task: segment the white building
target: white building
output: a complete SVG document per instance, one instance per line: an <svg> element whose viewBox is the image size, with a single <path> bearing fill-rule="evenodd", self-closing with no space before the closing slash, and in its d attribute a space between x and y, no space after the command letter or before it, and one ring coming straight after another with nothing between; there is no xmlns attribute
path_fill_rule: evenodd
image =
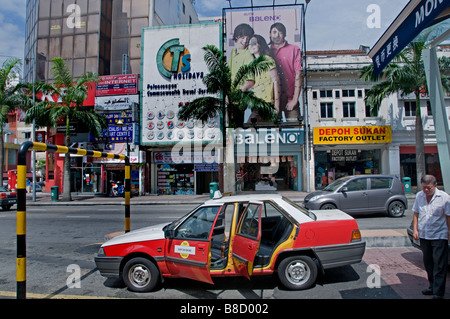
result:
<svg viewBox="0 0 450 319"><path fill-rule="evenodd" d="M416 173L415 160L415 95L402 96L398 92L383 100L378 116L374 117L370 115L370 111L364 100L366 90L373 85L359 78L361 68L373 62L363 50L342 50L340 51L312 51L307 53L307 93L310 127L313 134L312 141L311 167L314 172L311 177L311 189L324 187L333 180L346 175L376 173L410 177L414 186ZM433 120L430 112L428 96L421 96L421 112L424 125L425 145L427 172L436 175L440 181L440 171ZM440 54L450 55L449 48L441 47ZM447 110L450 106L450 95L446 100Z"/></svg>

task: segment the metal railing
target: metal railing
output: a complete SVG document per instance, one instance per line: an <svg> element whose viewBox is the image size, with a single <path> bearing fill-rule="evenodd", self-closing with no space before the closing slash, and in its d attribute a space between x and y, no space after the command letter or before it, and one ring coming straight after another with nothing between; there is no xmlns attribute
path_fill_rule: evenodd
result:
<svg viewBox="0 0 450 319"><path fill-rule="evenodd" d="M66 153L84 156L99 157L104 158L117 159L125 161L125 232L130 232L130 209L131 171L130 162L128 157L124 155L100 152L101 151L88 150L57 145L27 141L21 144L18 154L17 175L17 260L16 267L17 271L16 275L17 279L17 299L26 299L26 176L27 170L26 157L28 150L35 150L58 153Z"/></svg>

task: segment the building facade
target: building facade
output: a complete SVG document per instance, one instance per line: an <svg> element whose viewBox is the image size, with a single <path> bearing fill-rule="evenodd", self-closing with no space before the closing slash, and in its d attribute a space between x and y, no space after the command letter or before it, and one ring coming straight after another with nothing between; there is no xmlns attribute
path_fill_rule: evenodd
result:
<svg viewBox="0 0 450 319"><path fill-rule="evenodd" d="M314 174L311 178L314 188L321 189L336 179L347 175L360 174L387 174L411 178L412 184L416 185L415 148L415 94L403 96L400 92L383 99L378 116L371 116L369 107L364 103L365 92L374 84L362 81L359 77L362 67L373 63L364 51L356 50L335 51L308 52L307 57L308 73L307 90L310 124L313 135L313 146L311 164L314 169ZM423 93L420 98L422 119L424 126L426 162L427 173L437 175L438 181L442 181L436 143L433 120L428 97ZM439 53L448 56L450 53L447 47L441 47ZM450 96L445 99L448 111L450 105Z"/></svg>
<svg viewBox="0 0 450 319"><path fill-rule="evenodd" d="M143 27L155 26L198 23L198 17L194 9L192 0L27 0L26 5L27 14L26 19L24 81L29 82L37 81L52 82L51 61L55 56L64 58L75 79L83 73L94 72L105 78L110 75L132 74L136 76L135 87L139 89L141 66L141 36ZM110 188L110 181L123 180L123 166L118 163L105 163L86 158L73 156L71 160L72 185L71 190L75 192L108 193ZM81 130L75 122L71 136L71 144L76 147L126 153L129 146L130 158L135 159L132 174L132 187L135 192L147 192L147 184L142 177L146 168L145 154L140 151L138 139L130 138L119 140L96 140ZM131 101L125 110L110 110L98 109L117 122L110 122L109 131L122 130L134 137L133 132L139 131L139 92L131 94L121 92L115 95L106 93L104 99L124 100ZM63 155L46 153L46 187L59 186L59 191L62 192ZM64 144L64 134L59 127L45 129L45 142L56 144ZM84 106L94 108L97 103L97 94L94 88ZM32 128L23 129L24 139L30 138ZM125 123L122 128L116 126L119 116Z"/></svg>

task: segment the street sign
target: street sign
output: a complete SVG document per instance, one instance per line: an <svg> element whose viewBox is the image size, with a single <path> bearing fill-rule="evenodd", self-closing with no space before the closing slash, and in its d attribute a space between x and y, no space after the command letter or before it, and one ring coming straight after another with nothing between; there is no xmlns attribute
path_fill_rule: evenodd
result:
<svg viewBox="0 0 450 319"><path fill-rule="evenodd" d="M373 61L375 75L379 75L390 61L409 44L421 31L427 27L446 9L450 7L450 0L411 0L378 41L369 53Z"/></svg>

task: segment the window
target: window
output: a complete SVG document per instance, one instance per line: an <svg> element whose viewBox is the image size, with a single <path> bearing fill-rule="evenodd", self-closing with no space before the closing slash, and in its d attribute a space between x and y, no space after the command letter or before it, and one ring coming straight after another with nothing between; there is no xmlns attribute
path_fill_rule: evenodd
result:
<svg viewBox="0 0 450 319"><path fill-rule="evenodd" d="M352 118L356 117L355 102L344 102L343 105L343 117L346 118Z"/></svg>
<svg viewBox="0 0 450 319"><path fill-rule="evenodd" d="M371 189L390 189L392 185L393 179L391 178L371 178Z"/></svg>
<svg viewBox="0 0 450 319"><path fill-rule="evenodd" d="M265 202L264 208L264 212L262 218L269 217L277 217L281 215L280 211L274 206L270 203L269 202Z"/></svg>
<svg viewBox="0 0 450 319"><path fill-rule="evenodd" d="M323 98L332 98L332 90L320 90L320 97Z"/></svg>
<svg viewBox="0 0 450 319"><path fill-rule="evenodd" d="M416 116L416 102L414 101L405 101L404 104L405 116Z"/></svg>
<svg viewBox="0 0 450 319"><path fill-rule="evenodd" d="M345 185L345 186L349 192L352 191L360 191L367 190L367 178L358 178L358 179L350 181L350 182Z"/></svg>
<svg viewBox="0 0 450 319"><path fill-rule="evenodd" d="M335 98L340 98L340 90L335 90Z"/></svg>
<svg viewBox="0 0 450 319"><path fill-rule="evenodd" d="M313 99L317 99L318 98L317 91L313 91Z"/></svg>
<svg viewBox="0 0 450 319"><path fill-rule="evenodd" d="M358 98L363 98L363 90L358 90Z"/></svg>
<svg viewBox="0 0 450 319"><path fill-rule="evenodd" d="M367 104L365 104L365 115L366 117L370 117L372 116L371 111L371 106Z"/></svg>
<svg viewBox="0 0 450 319"><path fill-rule="evenodd" d="M427 106L427 114L428 116L432 116L432 111L430 101L425 102L428 104L426 104Z"/></svg>
<svg viewBox="0 0 450 319"><path fill-rule="evenodd" d="M321 108L320 113L321 111L321 118L333 118L333 103L329 102L327 103L320 103Z"/></svg>
<svg viewBox="0 0 450 319"><path fill-rule="evenodd" d="M182 225L177 228L175 235L176 238L188 238L203 239L208 240L211 229L217 214L221 206L210 206L208 207L203 207L199 208L196 212L185 220Z"/></svg>
<svg viewBox="0 0 450 319"><path fill-rule="evenodd" d="M355 90L353 89L345 89L347 90L342 90L342 96L345 97L355 97Z"/></svg>
<svg viewBox="0 0 450 319"><path fill-rule="evenodd" d="M248 237L257 238L259 231L259 213L261 208L261 204L256 204L250 203L247 207L241 219L237 234Z"/></svg>

